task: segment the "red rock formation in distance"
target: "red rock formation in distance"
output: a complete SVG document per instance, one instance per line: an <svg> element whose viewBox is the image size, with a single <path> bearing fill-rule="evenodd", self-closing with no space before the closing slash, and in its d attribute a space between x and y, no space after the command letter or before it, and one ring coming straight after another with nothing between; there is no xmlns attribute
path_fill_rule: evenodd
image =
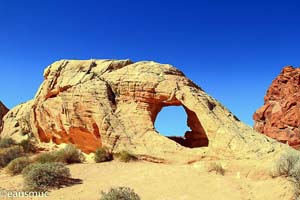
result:
<svg viewBox="0 0 300 200"><path fill-rule="evenodd" d="M0 132L2 128L2 120L5 114L9 111L7 107L0 101Z"/></svg>
<svg viewBox="0 0 300 200"><path fill-rule="evenodd" d="M264 105L260 108L254 113L253 118L255 121L254 128L258 131L281 142L286 143L295 148L299 148L300 144L300 68L295 68L291 66L288 66L283 68L283 69L277 78L273 81L266 94L264 98Z"/></svg>

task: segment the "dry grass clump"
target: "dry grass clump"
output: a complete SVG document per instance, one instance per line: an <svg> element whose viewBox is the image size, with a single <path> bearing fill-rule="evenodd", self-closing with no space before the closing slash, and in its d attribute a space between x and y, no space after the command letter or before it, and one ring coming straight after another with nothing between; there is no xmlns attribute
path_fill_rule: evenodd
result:
<svg viewBox="0 0 300 200"><path fill-rule="evenodd" d="M31 162L29 158L24 156L25 157L20 157L13 160L7 165L6 170L9 174L14 175L20 174L24 168L26 168L30 163L31 165Z"/></svg>
<svg viewBox="0 0 300 200"><path fill-rule="evenodd" d="M29 162L25 157L18 159L18 158L35 152L35 148L33 144L28 140L24 140L19 143L18 143L14 140L11 138L2 138L0 141L0 167L6 167L7 165L7 171L12 175L20 173L20 169L24 166ZM12 164L9 163L12 162Z"/></svg>
<svg viewBox="0 0 300 200"><path fill-rule="evenodd" d="M297 152L293 151L289 151L281 156L277 162L275 168L275 169L272 175L274 177L278 176L282 176L286 177L292 182L294 187L294 191L295 199L300 199L300 154Z"/></svg>
<svg viewBox="0 0 300 200"><path fill-rule="evenodd" d="M221 163L215 162L211 162L208 168L209 173L210 172L214 172L213 171L217 173L215 174L219 174L223 176L225 175L225 170L222 165Z"/></svg>
<svg viewBox="0 0 300 200"><path fill-rule="evenodd" d="M60 160L65 163L70 164L77 163L81 163L85 161L84 156L82 152L74 145L73 144L69 144L65 146L66 147L56 152L56 154L58 158L58 160Z"/></svg>
<svg viewBox="0 0 300 200"><path fill-rule="evenodd" d="M11 146L11 147L0 149L0 167L5 167L13 160L19 157L23 156L23 152L24 152L22 147L18 146Z"/></svg>
<svg viewBox="0 0 300 200"><path fill-rule="evenodd" d="M29 153L36 153L37 151L37 150L33 142L34 141L32 141L28 139L26 140L22 140L18 145L22 147L24 150L24 152Z"/></svg>
<svg viewBox="0 0 300 200"><path fill-rule="evenodd" d="M115 154L118 159L122 162L126 162L135 161L139 159L135 156L136 155L130 153L130 152L123 150L125 151L122 151L118 153Z"/></svg>
<svg viewBox="0 0 300 200"><path fill-rule="evenodd" d="M42 153L37 156L34 161L35 162L43 164L47 163L56 162L61 162L60 158L57 156L56 152L44 152L46 153Z"/></svg>
<svg viewBox="0 0 300 200"><path fill-rule="evenodd" d="M293 152L289 152L287 153L282 155L279 159L276 164L275 171L275 176L287 176L285 177L293 176L293 173L296 166L299 162L300 160L300 156L297 154Z"/></svg>
<svg viewBox="0 0 300 200"><path fill-rule="evenodd" d="M133 189L126 187L115 187L117 188L112 188L106 193L103 192L101 193L102 195L100 199L101 200L139 200L141 199L138 194L135 193Z"/></svg>
<svg viewBox="0 0 300 200"><path fill-rule="evenodd" d="M16 144L16 142L11 138L4 138L0 139L0 148L7 148L12 146Z"/></svg>
<svg viewBox="0 0 300 200"><path fill-rule="evenodd" d="M109 150L109 149L105 147L100 147L102 148L98 148L95 153L95 157L94 159L96 163L105 162L113 160L113 155Z"/></svg>
<svg viewBox="0 0 300 200"><path fill-rule="evenodd" d="M69 164L76 163L80 163L84 162L84 157L82 152L73 145L72 144L68 144L66 147L60 150L56 151L43 153L37 156L35 160L36 162L41 163L60 162Z"/></svg>

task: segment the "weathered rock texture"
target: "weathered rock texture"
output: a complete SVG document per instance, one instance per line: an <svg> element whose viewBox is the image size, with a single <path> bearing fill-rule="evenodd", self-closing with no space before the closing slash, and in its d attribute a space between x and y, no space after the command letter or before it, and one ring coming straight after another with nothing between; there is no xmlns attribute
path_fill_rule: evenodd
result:
<svg viewBox="0 0 300 200"><path fill-rule="evenodd" d="M0 132L2 129L2 120L5 114L9 111L7 107L0 101Z"/></svg>
<svg viewBox="0 0 300 200"><path fill-rule="evenodd" d="M65 143L74 143L86 153L92 152L100 146L109 146L113 151L128 150L136 154L153 156L165 158L169 155L179 158L182 152L186 155L200 156L203 152L212 155L237 158L260 158L278 152L287 147L255 131L241 122L230 112L191 81L185 77L183 73L170 65L151 62L140 62L134 63L129 60L88 60L84 61L70 60L64 60L53 63L45 70L44 75L45 79L33 100L25 104L20 105L9 112L4 119L4 128L0 137L8 136L18 139L31 133L42 142L58 144ZM184 138L174 138L170 139L159 134L153 126L157 115L164 106L177 106L183 106L186 111L188 118L187 123L191 130L187 132ZM185 148L187 147L203 147L201 148Z"/></svg>
<svg viewBox="0 0 300 200"><path fill-rule="evenodd" d="M253 117L255 121L254 128L258 131L268 136L276 139L281 142L286 143L296 148L300 147L300 68L294 68L291 66L286 66L281 72L277 78L273 81L266 94L264 100L264 105L255 112Z"/></svg>

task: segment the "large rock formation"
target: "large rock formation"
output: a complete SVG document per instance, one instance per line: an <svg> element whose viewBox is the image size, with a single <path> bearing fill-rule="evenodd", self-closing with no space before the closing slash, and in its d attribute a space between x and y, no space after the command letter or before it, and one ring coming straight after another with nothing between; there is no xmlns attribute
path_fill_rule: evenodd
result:
<svg viewBox="0 0 300 200"><path fill-rule="evenodd" d="M89 153L101 146L108 146L115 152L125 149L137 154L165 158L170 158L170 154L178 159L182 153L182 157L187 159L187 155L200 156L204 154L208 154L220 157L243 158L258 158L268 156L288 147L256 132L251 128L239 121L234 115L185 76L182 72L168 64L161 64L153 62L140 62L134 63L129 60L88 60L84 61L68 60L61 60L50 65L44 72L44 80L34 99L11 110L6 116L1 137L8 136L19 140L32 135L38 138L40 142L52 144L71 143L75 144L85 152ZM187 124L191 130L187 132L184 138L172 140L163 136L155 130L154 125L155 120L162 107L171 106L183 106L188 117Z"/></svg>
<svg viewBox="0 0 300 200"><path fill-rule="evenodd" d="M2 129L2 120L5 114L9 111L7 107L0 101L0 132Z"/></svg>
<svg viewBox="0 0 300 200"><path fill-rule="evenodd" d="M281 72L277 78L273 81L266 94L264 100L264 105L255 112L253 117L255 121L254 128L258 131L268 136L276 139L281 142L286 143L296 148L300 147L300 68L294 68L291 66L286 66Z"/></svg>

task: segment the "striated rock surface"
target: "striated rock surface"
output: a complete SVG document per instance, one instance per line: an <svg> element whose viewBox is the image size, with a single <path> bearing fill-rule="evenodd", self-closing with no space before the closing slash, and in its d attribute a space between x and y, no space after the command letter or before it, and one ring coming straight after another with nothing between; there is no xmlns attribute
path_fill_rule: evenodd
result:
<svg viewBox="0 0 300 200"><path fill-rule="evenodd" d="M3 121L4 123L2 128L2 132L0 136L5 137L3 136L11 137L17 141L19 142L23 140L28 138L32 132L32 128L30 122L31 109L33 105L33 101L29 101L29 102L21 104L12 109L4 116Z"/></svg>
<svg viewBox="0 0 300 200"><path fill-rule="evenodd" d="M289 148L287 146L256 132L250 127L239 121L234 115L218 102L207 94L190 80L180 71L170 65L153 62L140 62L134 63L129 60L62 60L54 63L47 68L44 73L44 80L34 99L11 110L4 119L4 125L1 137L7 136L19 139L28 135L32 135L42 143L56 144L67 143L75 144L86 153L94 152L98 147L106 146L117 152L125 149L139 155L167 159L195 159L200 158L204 155L241 159L246 158L259 158L273 155ZM168 137L163 136L155 130L154 125L155 120L162 107L171 106L183 106L188 117L187 124L191 130L186 132L184 138Z"/></svg>
<svg viewBox="0 0 300 200"><path fill-rule="evenodd" d="M2 120L5 114L9 111L7 107L0 101L0 132L2 129Z"/></svg>
<svg viewBox="0 0 300 200"><path fill-rule="evenodd" d="M277 78L273 81L266 94L264 100L264 105L260 108L254 113L253 118L255 122L254 128L258 131L268 136L276 139L281 142L286 143L298 149L300 145L300 68L294 68L291 66L286 66L281 72Z"/></svg>

